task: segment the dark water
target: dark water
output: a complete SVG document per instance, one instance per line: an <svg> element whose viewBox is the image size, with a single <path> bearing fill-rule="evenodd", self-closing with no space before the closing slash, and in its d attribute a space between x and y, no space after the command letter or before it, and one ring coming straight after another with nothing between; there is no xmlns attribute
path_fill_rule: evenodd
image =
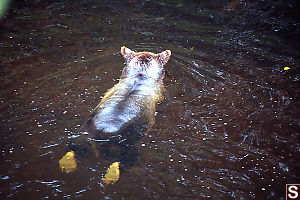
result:
<svg viewBox="0 0 300 200"><path fill-rule="evenodd" d="M299 25L296 1L286 4L281 2L233 1L169 1L165 0L131 1L102 1L98 0L67 1L42 1L14 1L8 16L0 22L0 149L0 199L79 199L285 199L285 183L300 183L299 170L300 160L299 119ZM66 144L80 129L93 109L100 101L105 91L118 82L124 62L119 50L123 44L137 51L148 50L156 53L169 48L173 53L166 67L167 73L165 80L167 101L159 107L154 128L137 143L138 157L134 164L122 171L118 182L110 186L104 185L101 180L111 162L105 158L97 159L88 156L79 160L77 172L66 174L61 172L57 162L66 152Z"/></svg>

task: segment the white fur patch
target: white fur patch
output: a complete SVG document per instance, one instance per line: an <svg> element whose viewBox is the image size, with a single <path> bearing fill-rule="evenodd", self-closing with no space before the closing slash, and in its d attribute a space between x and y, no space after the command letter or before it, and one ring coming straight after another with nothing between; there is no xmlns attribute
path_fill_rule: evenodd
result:
<svg viewBox="0 0 300 200"><path fill-rule="evenodd" d="M127 76L129 77L133 77L139 74L142 74L146 76L146 78L150 78L155 80L159 79L163 68L159 66L159 63L155 60L154 59L149 62L148 64L143 66L143 65L138 62L136 58L133 58L128 65L127 72Z"/></svg>
<svg viewBox="0 0 300 200"><path fill-rule="evenodd" d="M124 93L129 90L130 84L133 88L134 84L134 80L128 78L127 82L122 82L115 86L116 87L116 92L108 101L103 103L100 108L100 111L95 118L94 123L96 129L109 133L117 132L123 125L137 116L140 111L140 108L134 104L136 102L126 102L123 108L117 108L117 106L121 104L123 105L124 104L120 102L124 100L123 97L126 96Z"/></svg>

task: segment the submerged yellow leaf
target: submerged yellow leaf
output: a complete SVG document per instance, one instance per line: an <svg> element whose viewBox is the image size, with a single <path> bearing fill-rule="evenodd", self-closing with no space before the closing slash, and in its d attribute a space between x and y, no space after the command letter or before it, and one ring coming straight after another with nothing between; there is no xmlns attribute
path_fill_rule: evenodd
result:
<svg viewBox="0 0 300 200"><path fill-rule="evenodd" d="M118 181L118 180L120 176L120 172L119 167L120 162L115 162L111 164L109 168L108 168L106 173L103 179L103 181L107 184L113 184Z"/></svg>
<svg viewBox="0 0 300 200"><path fill-rule="evenodd" d="M62 172L63 172L67 173L72 172L76 169L77 165L76 162L75 155L74 151L69 151L71 152L67 152L63 158L59 160L59 166Z"/></svg>
<svg viewBox="0 0 300 200"><path fill-rule="evenodd" d="M284 67L284 70L289 70L291 68L288 67Z"/></svg>

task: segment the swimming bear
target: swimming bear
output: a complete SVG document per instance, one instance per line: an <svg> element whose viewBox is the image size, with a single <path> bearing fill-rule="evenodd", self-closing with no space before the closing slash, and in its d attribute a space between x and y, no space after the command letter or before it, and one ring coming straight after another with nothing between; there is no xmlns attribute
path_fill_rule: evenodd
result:
<svg viewBox="0 0 300 200"><path fill-rule="evenodd" d="M131 143L142 137L153 124L154 122L154 115L158 101L162 99L162 94L164 89L163 82L164 75L165 73L164 66L168 61L171 55L171 51L167 50L157 54L149 52L135 52L124 46L121 49L121 53L126 60L127 65L123 70L118 84L116 84L113 88L109 89L99 104L90 116L87 122L87 132L96 140L105 140Z"/></svg>
<svg viewBox="0 0 300 200"><path fill-rule="evenodd" d="M90 142L87 148L86 143L74 144L69 145L69 151L59 162L61 170L65 172L70 172L76 170L76 162L75 155L82 154L87 151L90 151L85 149L92 149L97 158L99 155L99 149L103 152L105 148L100 148L96 146L98 142L105 146L102 142L106 142L106 150L114 146L111 144L118 144L121 148L121 152L115 160L120 161L134 158L135 150L132 146L140 138L153 126L155 113L157 104L163 97L164 88L163 81L165 73L164 66L168 61L171 55L171 50L166 50L158 54L150 52L135 52L124 46L122 46L120 51L126 61L126 65L123 70L119 81L114 87L108 90L101 101L96 107L89 117L85 127Z"/></svg>

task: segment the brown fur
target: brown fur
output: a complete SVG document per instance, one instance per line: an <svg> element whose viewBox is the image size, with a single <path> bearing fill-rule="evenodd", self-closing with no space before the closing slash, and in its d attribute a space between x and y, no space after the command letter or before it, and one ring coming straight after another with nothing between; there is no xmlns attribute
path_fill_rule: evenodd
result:
<svg viewBox="0 0 300 200"><path fill-rule="evenodd" d="M170 59L171 51L167 50L161 53L157 54L150 52L135 52L125 47L121 47L121 52L127 62L127 66L123 70L119 83L109 90L89 118L87 125L88 132L94 134L94 138L101 139L120 140L133 141L144 135L147 130L154 124L154 115L158 101L162 99L164 89L163 82L164 72L163 65Z"/></svg>

